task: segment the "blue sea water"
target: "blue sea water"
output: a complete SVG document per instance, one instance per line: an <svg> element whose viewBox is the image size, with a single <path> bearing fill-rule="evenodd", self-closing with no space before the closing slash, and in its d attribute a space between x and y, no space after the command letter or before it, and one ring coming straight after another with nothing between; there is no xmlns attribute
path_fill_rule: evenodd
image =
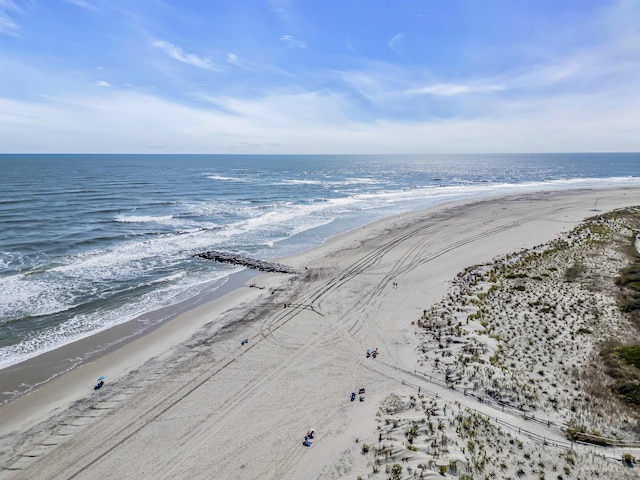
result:
<svg viewBox="0 0 640 480"><path fill-rule="evenodd" d="M330 236L392 214L420 209L448 200L534 190L636 184L640 170L640 153L542 154L381 156L173 155L0 155L0 369L153 311L219 288L239 268L194 258L192 254L214 248L268 260L315 246Z"/></svg>

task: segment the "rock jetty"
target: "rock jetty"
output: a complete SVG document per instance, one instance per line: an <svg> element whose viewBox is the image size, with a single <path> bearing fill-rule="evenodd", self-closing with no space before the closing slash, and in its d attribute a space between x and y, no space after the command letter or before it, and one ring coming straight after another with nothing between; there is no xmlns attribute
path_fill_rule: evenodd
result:
<svg viewBox="0 0 640 480"><path fill-rule="evenodd" d="M266 272L272 272L294 274L300 273L298 270L281 264L269 262L242 256L240 255L227 253L216 251L208 251L193 255L197 257L222 263L225 263L242 266Z"/></svg>

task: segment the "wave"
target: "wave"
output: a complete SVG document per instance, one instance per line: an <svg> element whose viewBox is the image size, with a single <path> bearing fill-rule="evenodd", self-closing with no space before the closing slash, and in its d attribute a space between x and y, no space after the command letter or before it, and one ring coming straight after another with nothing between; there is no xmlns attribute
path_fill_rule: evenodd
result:
<svg viewBox="0 0 640 480"><path fill-rule="evenodd" d="M314 185L332 187L344 185L377 185L384 184L387 183L381 180L363 177L351 177L343 180L333 179L286 179L278 181L275 185Z"/></svg>
<svg viewBox="0 0 640 480"><path fill-rule="evenodd" d="M235 177L230 177L218 175L208 175L205 177L213 180L229 182L234 181L232 182L237 182L248 183L249 181L248 179Z"/></svg>
<svg viewBox="0 0 640 480"><path fill-rule="evenodd" d="M75 300L76 296L69 291L69 284L64 285L58 282L40 278L36 280L30 279L28 275L20 274L3 278L0 283L2 287L0 291L0 318L4 319L0 323L11 322L21 318L35 318L58 314L72 310L78 306Z"/></svg>
<svg viewBox="0 0 640 480"><path fill-rule="evenodd" d="M318 180L308 180L290 179L282 180L276 183L276 185L329 185L333 182L328 181Z"/></svg>
<svg viewBox="0 0 640 480"><path fill-rule="evenodd" d="M147 223L152 222L161 223L165 223L173 219L173 215L153 216L137 216L133 215L129 216L120 214L115 217L115 221L123 223Z"/></svg>
<svg viewBox="0 0 640 480"><path fill-rule="evenodd" d="M135 301L128 302L118 307L107 310L99 310L95 312L77 314L63 322L38 331L34 331L27 337L18 343L0 348L0 369L4 368L37 356L78 340L85 338L115 326L135 319L146 313L165 307L177 304L192 297L199 292L218 289L225 284L229 274L242 270L239 268L221 271L216 274L209 272L199 278L189 278L189 282L177 285L167 276L161 284L155 283L156 287L153 291L144 294ZM167 318L159 318L141 320L140 329L162 322ZM181 274L180 278L187 278ZM157 285L164 285L160 289Z"/></svg>

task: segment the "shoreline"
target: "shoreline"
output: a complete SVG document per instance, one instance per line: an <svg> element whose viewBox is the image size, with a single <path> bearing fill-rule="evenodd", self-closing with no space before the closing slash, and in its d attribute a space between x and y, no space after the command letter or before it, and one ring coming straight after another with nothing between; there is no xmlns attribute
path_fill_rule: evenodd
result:
<svg viewBox="0 0 640 480"><path fill-rule="evenodd" d="M406 295L403 313L418 312L440 300L446 292L448 281L462 269L480 260L487 261L499 254L534 246L573 226L583 219L598 213L590 210L596 194L602 211L610 210L609 205L625 205L623 192L629 191L634 200L628 204L639 204L640 188L626 186L618 188L549 191L477 198L438 204L428 209L385 218L359 228L333 236L320 246L277 260L301 269L307 266L321 277L339 269L345 252L357 252L359 247L380 241L416 224L428 225L432 222L441 222L444 227L468 221L476 211L492 209L487 222L499 222L502 213L512 220L491 230L470 221L471 230L466 241L458 240L450 244L459 255L439 267L429 278L415 277L408 265L394 266L385 277L399 283L399 291L393 296ZM125 378L130 371L144 365L151 357L160 362L187 343L213 336L212 343L205 343L207 348L216 347L216 357L225 358L233 353L241 332L257 339L282 335L271 327L256 329L255 320L231 324L236 315L245 315L253 302L268 310L266 315L277 315L282 301L290 295L301 296L300 292L287 285L289 276L282 274L257 274L253 272L247 272L264 290L248 288L248 280L225 293L178 314L142 335L115 347L26 395L0 407L3 418L12 418L11 422L3 422L0 437L6 441L9 432L21 432L38 421L64 412L73 402L93 395L88 390L97 376L106 373L109 381L118 388L118 381ZM369 326L358 325L364 336L360 342L384 345L385 360L411 370L415 361L414 344L406 329L380 317ZM510 212L510 208L522 208L524 204L535 209L537 203L544 204L548 200L558 203L558 213L544 220L545 230L535 223L525 224ZM205 329L212 321L212 317L227 318L229 338L218 338L221 328ZM422 248L435 248L428 258L446 257L452 249L432 247L426 244ZM484 244L480 250L465 250L465 246L484 241L485 235L492 235L493 243ZM415 281L420 281L421 300L417 303L414 291L403 293ZM384 302L379 305L381 315L397 316L392 306ZM377 326L394 340L392 344L387 343L384 336L374 330ZM514 239L512 234L500 234L514 228L522 235ZM365 267L373 273L380 267L373 263ZM279 339L279 346L299 343ZM590 200L584 205L574 203L577 198ZM361 310L375 316L366 305L360 305ZM327 335L328 331L320 329L314 335ZM370 424L363 418L360 428ZM382 399L378 393L373 399Z"/></svg>
<svg viewBox="0 0 640 480"><path fill-rule="evenodd" d="M249 278L255 277L256 273L246 270L229 275L227 280L212 291L207 291L179 303L143 314L129 321L108 328L96 333L34 356L12 365L0 369L0 384L5 392L0 392L0 405L10 402L63 374L97 360L132 341L151 333L162 325L187 311L214 300L244 286ZM22 391L15 392L22 386Z"/></svg>
<svg viewBox="0 0 640 480"><path fill-rule="evenodd" d="M14 430L62 412L76 401L91 394L93 386L100 375L107 375L106 384L113 384L158 355L167 354L170 350L187 341L208 323L219 329L226 327L223 322L218 323L211 317L222 316L225 311L254 300L260 294L248 285L260 272L246 270L230 275L228 281L212 292L206 292L177 304L147 314L18 363L0 370L0 382L5 390L12 387L17 388L28 379L31 388L0 405L0 411L10 421L3 421L0 425L0 441ZM140 326L141 322L150 317L165 316L163 321L147 326ZM21 421L13 415L14 410L20 412L26 409L41 412L28 415ZM46 406L47 412L41 411Z"/></svg>
<svg viewBox="0 0 640 480"><path fill-rule="evenodd" d="M233 289L245 287L245 282L233 280L238 276L247 275L256 276L266 272L248 269L230 274L219 288L211 292L208 288L192 297L171 305L143 313L123 323L114 325L105 329L27 358L16 363L0 368L0 384L4 385L2 376L5 371L15 370L21 365L27 365L35 359L66 349L73 350L72 345L96 343L98 348L95 352L78 349L81 353L88 353L87 358L80 359L75 354L63 360L78 360L82 363L102 354L99 350L106 349L110 351L117 347L120 343L129 341L129 337L134 338L151 331L185 311L213 300ZM626 184L610 185L599 187L588 186L553 188L545 188L538 190L526 189L521 192L493 193L479 196L473 196L438 202L428 207L417 210L405 210L329 236L320 243L304 250L278 257L259 260L267 263L282 262L286 263L288 258L294 259L314 249L323 248L334 240L358 231L363 228L371 227L397 217L414 214L435 209L442 205L472 204L497 198L559 192L602 190L622 190L633 186ZM99 338L103 336L107 338L106 342L91 342L90 338ZM6 401L1 391L0 393L0 406ZM152 321L152 326L144 326L148 319ZM47 377L40 376L41 381L46 381ZM120 334L111 333L118 331L124 332ZM138 328L134 326L140 324Z"/></svg>

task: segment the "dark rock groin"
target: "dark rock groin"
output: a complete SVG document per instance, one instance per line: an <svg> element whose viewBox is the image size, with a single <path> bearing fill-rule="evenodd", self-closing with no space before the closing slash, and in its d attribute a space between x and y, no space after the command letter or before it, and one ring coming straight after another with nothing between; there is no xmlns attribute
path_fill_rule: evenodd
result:
<svg viewBox="0 0 640 480"><path fill-rule="evenodd" d="M236 254L226 253L218 251L208 251L193 255L197 257L222 263L237 265L265 272L272 272L294 274L300 273L298 270L281 264L258 260Z"/></svg>

